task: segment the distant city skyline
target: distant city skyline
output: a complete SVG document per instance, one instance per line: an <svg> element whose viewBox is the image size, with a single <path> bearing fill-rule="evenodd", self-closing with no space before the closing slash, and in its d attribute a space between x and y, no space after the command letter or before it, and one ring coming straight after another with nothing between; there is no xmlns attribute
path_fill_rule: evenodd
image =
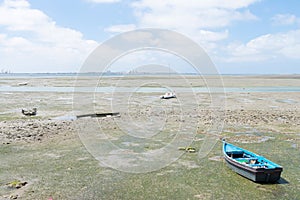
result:
<svg viewBox="0 0 300 200"><path fill-rule="evenodd" d="M162 28L176 31L190 38L199 44L208 54L221 74L300 74L300 1L294 0L281 1L263 0L228 0L224 1L218 0L190 0L186 1L174 0L137 0L133 1L125 0L66 0L62 1L56 0L0 0L0 73L8 72L19 73L78 72L90 53L99 45L108 39L123 32L143 28ZM182 73L191 71L184 62L180 62L170 56L156 56L154 60L152 55L152 61L156 64L169 65ZM137 54L123 60L119 65L127 67L118 71L130 71L134 67L151 57L147 56L141 56ZM164 63L159 63L162 59Z"/></svg>

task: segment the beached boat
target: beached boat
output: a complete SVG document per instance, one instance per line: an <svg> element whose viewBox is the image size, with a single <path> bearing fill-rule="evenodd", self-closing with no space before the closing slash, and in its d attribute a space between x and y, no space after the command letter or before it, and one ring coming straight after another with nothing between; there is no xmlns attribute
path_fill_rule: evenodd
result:
<svg viewBox="0 0 300 200"><path fill-rule="evenodd" d="M241 175L253 181L258 182L262 182L269 183L278 181L282 172L283 168L277 164L272 162L264 157L251 152L236 146L223 141L223 152L225 160L227 164L232 170Z"/></svg>
<svg viewBox="0 0 300 200"><path fill-rule="evenodd" d="M165 99L176 98L176 94L173 92L168 92L163 95L159 97L162 99Z"/></svg>
<svg viewBox="0 0 300 200"><path fill-rule="evenodd" d="M28 116L33 116L37 114L37 108L32 108L34 109L27 109L29 110L23 109L21 110L22 114Z"/></svg>
<svg viewBox="0 0 300 200"><path fill-rule="evenodd" d="M24 86L28 85L28 82L22 82L17 84L19 85L17 86Z"/></svg>

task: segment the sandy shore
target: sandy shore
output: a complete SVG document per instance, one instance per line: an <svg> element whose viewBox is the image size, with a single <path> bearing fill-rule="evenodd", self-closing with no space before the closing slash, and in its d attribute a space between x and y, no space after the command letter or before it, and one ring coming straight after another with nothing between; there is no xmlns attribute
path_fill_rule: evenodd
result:
<svg viewBox="0 0 300 200"><path fill-rule="evenodd" d="M138 176L120 172L103 167L99 167L96 161L85 149L78 136L78 129L76 125L80 120L74 120L73 99L73 94L69 92L20 92L6 91L1 93L0 105L0 151L2 159L0 166L0 198L7 199L13 198L24 199L69 199L96 198L100 195L106 199L120 199L119 192L128 191L121 196L125 199L140 199L138 195L143 195L147 199L153 198L170 199L174 193L183 198L205 199L220 198L234 198L243 196L243 199L251 199L248 192L242 193L235 191L222 193L227 188L220 185L216 186L217 182L201 169L205 166L221 170L224 174L220 175L216 172L210 171L212 177L232 180L234 185L243 184L255 193L252 197L260 196L267 200L269 196L284 199L299 199L300 177L297 171L300 163L299 156L290 164L287 156L299 155L300 148L300 92L234 92L226 93L224 99L227 103L222 104L222 123L223 127L221 133L216 136L241 145L249 145L244 147L254 149L267 156L271 156L285 168L283 176L290 184L268 185L258 185L238 176L227 169L222 161L219 142L207 157L210 161L204 164L195 157L186 155L171 165L158 171ZM92 108L98 112L105 112L116 111L121 113L119 117L108 117L95 119L103 129L117 136L125 122L130 123L134 122L148 126L163 125L154 128L165 128L166 132L179 129L177 124L197 125L195 140L193 144L198 150L201 146L201 140L214 122L214 116L211 107L211 95L206 93L190 93L182 94L184 99L197 98L198 104L194 102L187 103L172 99L165 101L159 99L159 93L141 93L132 95L127 102L116 101L111 109L111 93L97 93ZM240 88L255 87L300 87L300 76L294 76L227 76L223 77L224 86ZM28 81L28 87L48 86L55 87L72 87L77 81L70 77L46 78L5 78L0 80L0 87L9 85L15 87L19 82ZM102 80L101 84L105 86L124 86L131 87L143 85L147 81L178 87L184 85L179 81L167 81L160 77L156 79L152 77L127 77L122 79L116 78L110 78ZM192 87L205 86L205 81L198 77L188 77L188 84ZM38 116L28 117L21 114L20 109L38 107ZM9 189L7 184L16 179L28 182L25 186L18 189ZM207 186L199 183L198 176L211 181ZM138 186L152 187L156 194L146 191ZM80 80L83 86L89 85L89 80L85 77ZM121 185L123 179L128 182L128 187ZM190 177L180 177L181 173ZM38 170L37 175L31 170ZM154 120L152 125L147 122ZM119 185L113 181L120 181ZM68 186L62 188L63 183ZM50 165L54 166L52 171ZM160 194L161 189L165 191ZM109 177L114 174L114 178Z"/></svg>

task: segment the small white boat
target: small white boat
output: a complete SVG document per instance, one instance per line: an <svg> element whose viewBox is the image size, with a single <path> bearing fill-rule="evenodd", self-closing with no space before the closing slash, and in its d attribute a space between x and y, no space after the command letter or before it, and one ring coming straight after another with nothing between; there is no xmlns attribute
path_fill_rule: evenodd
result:
<svg viewBox="0 0 300 200"><path fill-rule="evenodd" d="M176 98L176 94L173 92L168 92L163 95L159 97L162 99L165 99Z"/></svg>

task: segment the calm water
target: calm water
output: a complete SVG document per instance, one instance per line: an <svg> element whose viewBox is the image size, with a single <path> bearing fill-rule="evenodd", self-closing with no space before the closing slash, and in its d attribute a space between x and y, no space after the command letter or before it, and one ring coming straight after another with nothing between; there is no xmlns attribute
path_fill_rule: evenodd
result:
<svg viewBox="0 0 300 200"><path fill-rule="evenodd" d="M162 93L167 92L166 88L152 87L143 87L139 88L129 87L117 87L119 88L111 87L99 87L95 88L91 87L76 87L78 88L70 87L43 87L15 86L16 87L8 86L0 86L0 92L62 92L66 93L79 92L94 92L98 93L109 92L127 92L150 93L157 92ZM300 92L300 87L253 87L245 88L233 87L219 88L213 87L215 88L195 87L188 88L182 87L172 87L172 90L179 92L197 92L201 93L216 92L270 92Z"/></svg>
<svg viewBox="0 0 300 200"><path fill-rule="evenodd" d="M78 88L70 87L62 87L40 86L14 86L4 85L0 87L0 92L56 92L73 93L74 91L79 92L95 92L99 93L106 92L108 93L116 91L121 92L128 92L151 93L156 92L161 93L168 92L166 88L152 87L143 87L139 88L131 87L117 87L119 88L111 87L99 87L95 88L91 87L76 87ZM185 87L172 87L171 89L176 92L197 92L201 93L216 92L269 92L300 92L300 87L252 87L244 88L238 87L216 88L196 87L187 88ZM40 77L44 78L66 77L77 77L76 73L35 73L31 74L27 73L20 73L16 74L0 74L0 79L1 77L8 78L36 78ZM119 74L107 74L103 76L115 77L124 76ZM95 76L100 76L96 73L87 74L82 75ZM246 74L242 76L247 76Z"/></svg>

